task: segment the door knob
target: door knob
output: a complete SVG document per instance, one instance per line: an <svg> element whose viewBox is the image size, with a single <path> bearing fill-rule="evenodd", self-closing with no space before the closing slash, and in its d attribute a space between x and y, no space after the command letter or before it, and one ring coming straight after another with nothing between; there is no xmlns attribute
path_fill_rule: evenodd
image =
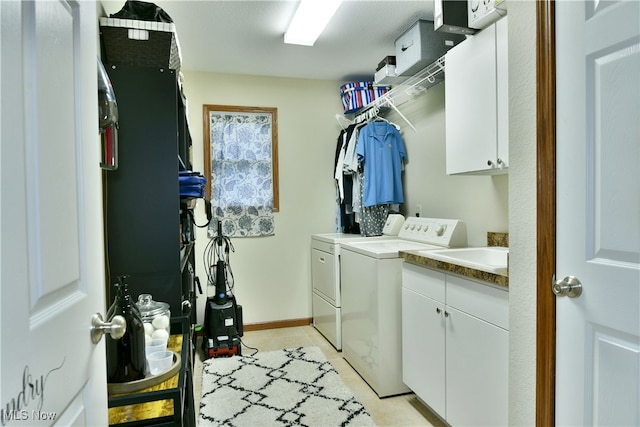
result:
<svg viewBox="0 0 640 427"><path fill-rule="evenodd" d="M560 297L565 296L572 298L576 298L580 296L582 292L582 285L580 281L576 277L572 276L568 276L563 279L556 281L554 276L552 288L555 295Z"/></svg>
<svg viewBox="0 0 640 427"><path fill-rule="evenodd" d="M91 338L93 343L97 344L105 333L109 334L111 338L116 340L122 338L126 331L126 321L124 317L120 315L114 316L111 322L104 322L101 313L97 313L93 315L91 322Z"/></svg>

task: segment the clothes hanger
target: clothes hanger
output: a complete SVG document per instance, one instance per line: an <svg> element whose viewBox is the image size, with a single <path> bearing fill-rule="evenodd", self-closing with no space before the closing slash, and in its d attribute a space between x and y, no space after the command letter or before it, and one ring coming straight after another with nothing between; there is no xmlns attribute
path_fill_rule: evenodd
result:
<svg viewBox="0 0 640 427"><path fill-rule="evenodd" d="M343 122L341 120L345 121L347 124L347 126L351 125L352 123L351 121L345 118L345 117L338 113L337 114L336 112L335 117L338 123L343 130L346 130L345 126L343 126Z"/></svg>
<svg viewBox="0 0 640 427"><path fill-rule="evenodd" d="M363 113L357 115L354 119L353 123L358 124L369 121L369 115L371 110L368 110Z"/></svg>
<svg viewBox="0 0 640 427"><path fill-rule="evenodd" d="M379 115L379 108L376 107L376 113L374 119L374 121L380 121L385 122L390 125L393 126L399 131L401 130L400 126Z"/></svg>

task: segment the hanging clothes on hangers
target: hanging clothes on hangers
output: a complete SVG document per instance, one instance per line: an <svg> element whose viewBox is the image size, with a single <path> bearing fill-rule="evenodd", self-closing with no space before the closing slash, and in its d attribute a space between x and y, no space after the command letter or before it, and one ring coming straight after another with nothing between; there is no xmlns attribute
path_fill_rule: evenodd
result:
<svg viewBox="0 0 640 427"><path fill-rule="evenodd" d="M347 151L352 150L356 143L353 137L357 126L353 123L340 132L336 152L336 160L334 170L334 178L336 183L337 203L338 208L337 227L337 232L352 233L360 233L359 226L352 207L353 191L353 176L351 171L345 169L345 155Z"/></svg>
<svg viewBox="0 0 640 427"><path fill-rule="evenodd" d="M404 203L401 174L403 169L404 162L407 158L403 140L396 126L385 120L374 120L362 128L359 133L356 153L362 170L361 181L361 189L362 205L360 223L362 235L373 236L381 235L388 215L392 205Z"/></svg>
<svg viewBox="0 0 640 427"><path fill-rule="evenodd" d="M373 121L360 130L356 150L359 162L363 165L365 180L363 191L363 206L372 206L382 204L400 204L404 202L401 175L404 163L407 158L403 140L398 130L391 124L381 121Z"/></svg>
<svg viewBox="0 0 640 427"><path fill-rule="evenodd" d="M358 232L365 236L374 236L381 235L388 215L391 209L397 210L399 204L403 203L401 173L406 156L399 126L380 115L380 108L374 107L356 116L346 128L341 125L342 129L337 140L334 170L334 177L336 184L336 198L337 206L336 231L345 233Z"/></svg>
<svg viewBox="0 0 640 427"><path fill-rule="evenodd" d="M365 207L361 206L359 209L359 215L358 217L361 235L368 237L379 236L383 234L384 225L391 210L391 204L381 204L379 205ZM361 169L356 176L360 177L357 181L359 194L362 194L365 180L364 174Z"/></svg>
<svg viewBox="0 0 640 427"><path fill-rule="evenodd" d="M354 214L355 223L360 223L360 220L362 208L362 201L361 180L362 174L358 173L360 166L357 156L356 151L360 129L367 125L365 123L360 123L355 126L355 129L348 144L343 164L343 171L346 176L350 177L352 184L352 189L351 198L349 202L350 211Z"/></svg>
<svg viewBox="0 0 640 427"><path fill-rule="evenodd" d="M336 160L334 168L334 177L337 181L338 188L340 199L344 199L344 181L343 176L345 156L351 142L354 131L357 126L352 124L344 130L340 132L336 149Z"/></svg>

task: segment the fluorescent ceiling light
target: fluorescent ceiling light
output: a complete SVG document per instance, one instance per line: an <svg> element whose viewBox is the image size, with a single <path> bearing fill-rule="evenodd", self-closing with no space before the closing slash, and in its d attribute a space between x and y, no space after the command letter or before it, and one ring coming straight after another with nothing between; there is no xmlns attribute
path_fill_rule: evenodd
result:
<svg viewBox="0 0 640 427"><path fill-rule="evenodd" d="M301 45L312 46L340 5L343 0L301 0L299 5L287 31L284 36L284 42L290 44L297 44Z"/></svg>

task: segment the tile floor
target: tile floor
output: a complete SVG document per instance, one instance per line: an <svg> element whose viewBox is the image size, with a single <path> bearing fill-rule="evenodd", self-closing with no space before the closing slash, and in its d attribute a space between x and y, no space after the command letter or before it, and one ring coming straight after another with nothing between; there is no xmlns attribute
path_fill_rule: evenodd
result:
<svg viewBox="0 0 640 427"><path fill-rule="evenodd" d="M312 326L295 327L245 332L242 338L244 345L242 350L244 355L250 355L254 351L247 347L257 348L262 352L292 347L307 346L316 346L320 348L358 400L365 406L378 426L435 426L439 427L445 425L420 402L414 394L408 394L380 399L367 384L343 358L341 352L336 351L334 347ZM196 414L199 407L199 400L201 392L202 352L198 346L199 353L195 361L194 373L195 401Z"/></svg>

